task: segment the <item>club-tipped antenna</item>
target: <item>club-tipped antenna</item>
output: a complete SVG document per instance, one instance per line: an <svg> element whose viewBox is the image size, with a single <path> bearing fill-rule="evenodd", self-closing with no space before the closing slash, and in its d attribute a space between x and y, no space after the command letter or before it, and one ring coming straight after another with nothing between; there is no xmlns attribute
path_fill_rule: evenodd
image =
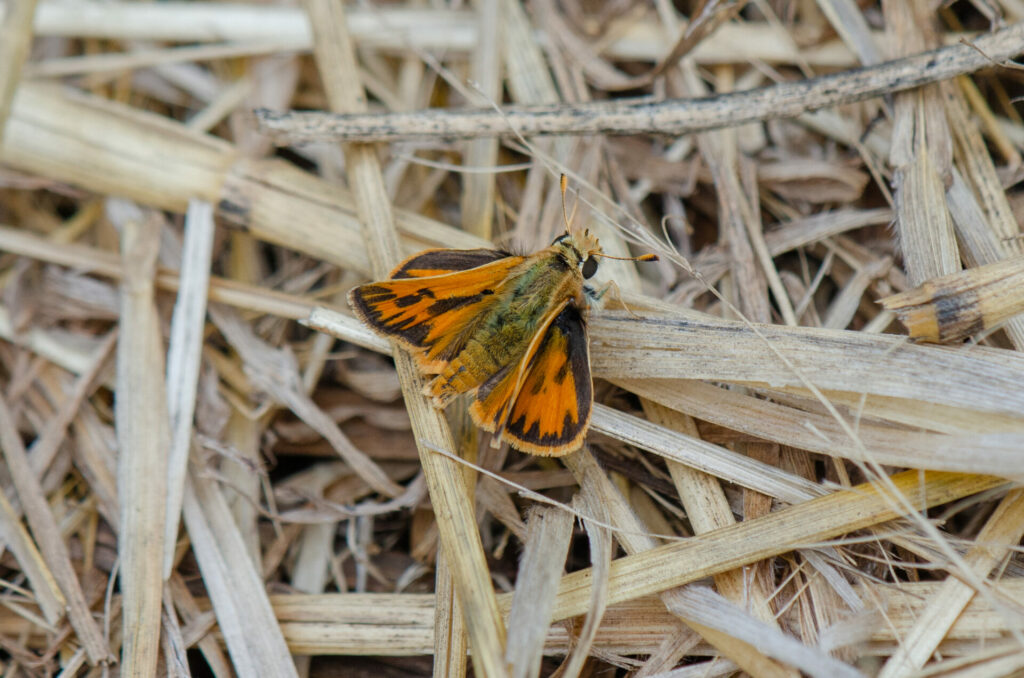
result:
<svg viewBox="0 0 1024 678"><path fill-rule="evenodd" d="M629 261L645 262L652 261L658 261L659 257L655 254L649 253L635 257L621 257L613 256L597 252L592 252L589 256L620 260Z"/></svg>

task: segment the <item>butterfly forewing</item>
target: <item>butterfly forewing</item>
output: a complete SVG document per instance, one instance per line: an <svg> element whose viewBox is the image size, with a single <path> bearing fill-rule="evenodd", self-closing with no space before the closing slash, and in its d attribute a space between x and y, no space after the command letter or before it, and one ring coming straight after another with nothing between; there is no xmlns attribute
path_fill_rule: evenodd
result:
<svg viewBox="0 0 1024 678"><path fill-rule="evenodd" d="M492 249L481 248L468 250L446 249L433 249L424 251L411 256L396 267L391 273L389 277L393 279L426 277L439 275L471 269L503 259L515 258L518 263L522 261L522 257L515 257L510 254Z"/></svg>
<svg viewBox="0 0 1024 678"><path fill-rule="evenodd" d="M475 322L494 301L500 285L522 261L522 257L504 256L470 269L425 277L407 277L364 285L353 289L349 296L351 305L366 323L383 333L394 337L413 352L423 371L435 373L443 369L445 363L460 351ZM444 270L441 265L455 263L445 250L437 250L414 256L396 269L396 273L414 274L427 270L433 271ZM460 260L465 264L475 257L466 257Z"/></svg>

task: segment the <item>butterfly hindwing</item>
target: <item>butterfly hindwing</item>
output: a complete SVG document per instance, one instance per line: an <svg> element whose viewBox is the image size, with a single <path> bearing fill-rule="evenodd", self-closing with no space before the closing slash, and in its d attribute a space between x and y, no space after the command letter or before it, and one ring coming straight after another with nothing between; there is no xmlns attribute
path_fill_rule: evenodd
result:
<svg viewBox="0 0 1024 678"><path fill-rule="evenodd" d="M592 403L592 383L590 371L588 345L584 320L579 309L571 303L563 308L549 325L540 344L531 357L506 421L502 436L518 449L537 455L561 456L581 447L589 423Z"/></svg>
<svg viewBox="0 0 1024 678"><path fill-rule="evenodd" d="M504 428L511 407L527 375L533 359L545 340L547 329L569 302L565 301L553 308L544 320L529 345L517 361L506 365L486 379L478 388L469 411L476 424L488 432L497 432Z"/></svg>
<svg viewBox="0 0 1024 678"><path fill-rule="evenodd" d="M393 337L413 353L421 369L436 374L461 349L472 330L473 324L496 299L496 291L523 259L488 250L432 250L412 257L401 264L394 273L414 276L372 283L355 288L349 294L350 304L364 322L380 332ZM450 272L449 266L487 260L482 264L469 269ZM425 271L445 271L440 274L421 278L418 274ZM461 259L448 253L471 252Z"/></svg>

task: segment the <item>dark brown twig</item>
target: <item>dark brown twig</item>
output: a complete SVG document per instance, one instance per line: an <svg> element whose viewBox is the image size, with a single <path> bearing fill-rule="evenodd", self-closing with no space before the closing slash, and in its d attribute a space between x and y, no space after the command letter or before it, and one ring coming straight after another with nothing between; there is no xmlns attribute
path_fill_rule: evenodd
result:
<svg viewBox="0 0 1024 678"><path fill-rule="evenodd" d="M575 105L507 106L503 110L483 109L453 110L435 109L404 113L333 114L317 112L276 113L263 109L255 111L261 127L279 143L319 140L394 141L428 138L471 138L507 135L516 132L523 135L563 134L576 135L605 133L617 135L651 133L678 135L745 124L759 120L793 117L806 112L854 102L973 72L1024 52L1024 23L1018 23L978 38L972 45L958 44L877 65L811 79L707 98L659 101L599 102Z"/></svg>

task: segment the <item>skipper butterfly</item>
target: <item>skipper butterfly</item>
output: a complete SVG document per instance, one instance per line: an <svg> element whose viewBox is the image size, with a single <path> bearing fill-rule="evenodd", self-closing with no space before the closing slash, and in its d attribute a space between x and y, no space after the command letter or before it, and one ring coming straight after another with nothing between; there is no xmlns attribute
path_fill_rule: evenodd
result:
<svg viewBox="0 0 1024 678"><path fill-rule="evenodd" d="M436 408L443 408L461 393L475 393L469 413L478 426L523 452L547 456L563 456L581 447L590 422L592 391L586 321L588 307L599 302L608 286L597 291L585 282L597 272L599 257L605 257L595 236L571 227L566 216L566 231L547 248L525 257L490 249L430 249L409 257L392 271L389 280L358 286L349 293L349 303L363 322L380 334L390 337L413 355L422 374L434 376L424 389ZM655 255L645 255L635 260L656 260ZM566 184L562 176L563 211Z"/></svg>

